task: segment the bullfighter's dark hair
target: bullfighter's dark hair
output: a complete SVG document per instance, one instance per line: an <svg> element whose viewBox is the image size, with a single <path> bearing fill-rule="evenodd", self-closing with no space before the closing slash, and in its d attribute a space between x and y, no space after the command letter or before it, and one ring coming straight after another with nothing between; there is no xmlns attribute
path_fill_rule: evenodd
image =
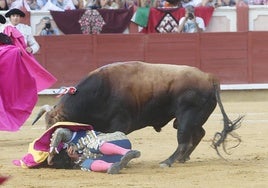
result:
<svg viewBox="0 0 268 188"><path fill-rule="evenodd" d="M64 149L60 151L58 155L57 153L53 158L52 160L53 164L52 167L58 169L73 169L74 165L73 161L71 159L68 155L66 149Z"/></svg>

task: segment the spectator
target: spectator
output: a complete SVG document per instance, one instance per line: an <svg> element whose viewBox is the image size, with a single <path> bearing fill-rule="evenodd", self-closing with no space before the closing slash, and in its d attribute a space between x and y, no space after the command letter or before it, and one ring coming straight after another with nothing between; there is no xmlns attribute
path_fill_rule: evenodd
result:
<svg viewBox="0 0 268 188"><path fill-rule="evenodd" d="M204 21L201 17L196 17L194 13L194 7L190 5L185 8L185 16L180 19L179 21L178 32L189 33L201 32L205 30L205 26Z"/></svg>
<svg viewBox="0 0 268 188"><path fill-rule="evenodd" d="M202 6L213 7L218 7L221 1L222 0L203 0L202 5Z"/></svg>
<svg viewBox="0 0 268 188"><path fill-rule="evenodd" d="M137 7L139 5L140 7L144 7L146 6L142 6L142 0L139 4L138 1L139 0L125 0L121 3L123 3L123 8Z"/></svg>
<svg viewBox="0 0 268 188"><path fill-rule="evenodd" d="M41 10L42 8L48 1L49 0L36 0L37 4L40 8Z"/></svg>
<svg viewBox="0 0 268 188"><path fill-rule="evenodd" d="M235 6L236 4L236 0L220 0L217 2L217 6Z"/></svg>
<svg viewBox="0 0 268 188"><path fill-rule="evenodd" d="M7 0L0 0L0 10L8 10L9 9L8 5Z"/></svg>
<svg viewBox="0 0 268 188"><path fill-rule="evenodd" d="M38 33L37 31L37 35L43 35L41 36L52 35L58 35L60 34L58 29L54 27L52 23L50 18L48 17L43 17L41 20L41 28L42 28Z"/></svg>
<svg viewBox="0 0 268 188"><path fill-rule="evenodd" d="M122 8L122 6L120 2L118 0L117 2L112 0L100 0L100 2L101 8L108 9L117 9Z"/></svg>
<svg viewBox="0 0 268 188"><path fill-rule="evenodd" d="M178 0L167 0L164 2L164 6L162 7L167 8L174 8L181 7L181 2Z"/></svg>
<svg viewBox="0 0 268 188"><path fill-rule="evenodd" d="M76 9L74 5L72 0L57 0L55 4L55 5L63 10L72 10Z"/></svg>
<svg viewBox="0 0 268 188"><path fill-rule="evenodd" d="M16 9L20 9L21 7L25 7L26 10L29 11L31 10L29 5L28 4L26 0L14 0L16 1L11 0L11 3L9 7L10 10L16 8Z"/></svg>
<svg viewBox="0 0 268 188"><path fill-rule="evenodd" d="M267 5L267 0L248 0L248 5Z"/></svg>
<svg viewBox="0 0 268 188"><path fill-rule="evenodd" d="M56 0L46 0L48 1L44 0L39 0L39 3L44 5L40 6L42 7L41 10L44 11L51 11L49 10L58 11L64 11L63 9L57 6L56 5ZM44 3L46 4L43 4Z"/></svg>
<svg viewBox="0 0 268 188"><path fill-rule="evenodd" d="M38 4L36 0L26 0L26 1L30 8L30 10L40 10L41 8Z"/></svg>
<svg viewBox="0 0 268 188"><path fill-rule="evenodd" d="M72 0L74 5L76 9L83 9L84 7L84 1L82 0Z"/></svg>
<svg viewBox="0 0 268 188"><path fill-rule="evenodd" d="M10 10L4 15L8 18L10 18L10 22L12 26L16 27L19 32L23 35L25 43L27 46L25 50L29 53L35 54L39 49L40 47L36 40L35 39L32 34L32 30L30 26L23 24L20 23L21 17L25 17L25 13L18 9L15 8Z"/></svg>
<svg viewBox="0 0 268 188"><path fill-rule="evenodd" d="M202 0L182 0L181 3L182 7L184 7L184 8L191 5L191 6L195 7L203 5L202 4Z"/></svg>
<svg viewBox="0 0 268 188"><path fill-rule="evenodd" d="M75 0L49 0L42 6L41 10L47 11L50 10L57 11L72 10L76 9L74 4L73 1Z"/></svg>
<svg viewBox="0 0 268 188"><path fill-rule="evenodd" d="M88 9L96 9L101 8L100 1L101 0L87 0L87 2L85 4L85 8Z"/></svg>

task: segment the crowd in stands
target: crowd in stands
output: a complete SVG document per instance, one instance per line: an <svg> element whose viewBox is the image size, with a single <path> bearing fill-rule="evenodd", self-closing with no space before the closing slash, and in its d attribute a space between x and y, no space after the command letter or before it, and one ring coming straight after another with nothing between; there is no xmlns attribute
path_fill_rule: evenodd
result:
<svg viewBox="0 0 268 188"><path fill-rule="evenodd" d="M29 11L32 10L45 10L43 11L51 10L60 11L78 9L95 9L102 8L111 9L128 8L132 6L145 7L186 7L187 5L198 6L212 6L216 7L221 6L235 6L239 0L180 0L137 0L0 0L0 10L8 10L14 8L19 8L23 6ZM268 0L243 0L246 4L253 5L268 5Z"/></svg>

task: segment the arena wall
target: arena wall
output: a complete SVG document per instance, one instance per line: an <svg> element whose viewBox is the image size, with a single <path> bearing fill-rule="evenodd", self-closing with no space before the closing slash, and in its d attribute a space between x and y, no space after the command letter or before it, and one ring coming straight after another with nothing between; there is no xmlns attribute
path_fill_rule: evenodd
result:
<svg viewBox="0 0 268 188"><path fill-rule="evenodd" d="M190 34L130 34L126 35L122 34L80 35L43 36L37 36L36 38L41 46L40 50L35 56L42 65L54 75L58 78L58 82L51 88L73 85L89 72L99 67L113 62L138 60L153 63L163 63L187 65L199 67L202 70L213 73L219 76L222 84L255 84L268 83L268 77L267 75L268 65L267 61L268 57L268 32L255 32L220 32L212 33Z"/></svg>

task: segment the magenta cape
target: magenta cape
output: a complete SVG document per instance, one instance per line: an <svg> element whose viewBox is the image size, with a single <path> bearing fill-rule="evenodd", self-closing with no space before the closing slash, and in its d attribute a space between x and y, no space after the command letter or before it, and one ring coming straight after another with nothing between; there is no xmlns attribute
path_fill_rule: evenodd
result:
<svg viewBox="0 0 268 188"><path fill-rule="evenodd" d="M7 177L3 176L0 176L0 185L3 184L4 184L4 182L8 180L9 177L5 176Z"/></svg>
<svg viewBox="0 0 268 188"><path fill-rule="evenodd" d="M70 129L71 131L92 130L94 129L91 125L75 123L73 122L58 122L51 127L37 139L33 141L33 142L29 144L28 152L22 159L18 160L13 160L13 164L17 166L20 166L24 168L28 168L35 167L39 165L47 159L49 152L48 154L50 147L50 140L52 136L52 135L56 129L61 127ZM58 152L62 149L62 145L61 144L58 148Z"/></svg>
<svg viewBox="0 0 268 188"><path fill-rule="evenodd" d="M0 45L0 131L17 131L23 124L27 119L31 113L37 101L38 96L37 95L36 85L35 81L27 69L21 58L21 53L19 48L13 45Z"/></svg>
<svg viewBox="0 0 268 188"><path fill-rule="evenodd" d="M21 49L23 63L25 64L28 70L36 82L37 92L39 92L52 86L57 80L57 79L42 67L36 60L33 55L26 52L25 47L26 49L26 44L25 44L23 35L14 27L10 26L6 26L4 30L4 33L12 38L14 44Z"/></svg>

